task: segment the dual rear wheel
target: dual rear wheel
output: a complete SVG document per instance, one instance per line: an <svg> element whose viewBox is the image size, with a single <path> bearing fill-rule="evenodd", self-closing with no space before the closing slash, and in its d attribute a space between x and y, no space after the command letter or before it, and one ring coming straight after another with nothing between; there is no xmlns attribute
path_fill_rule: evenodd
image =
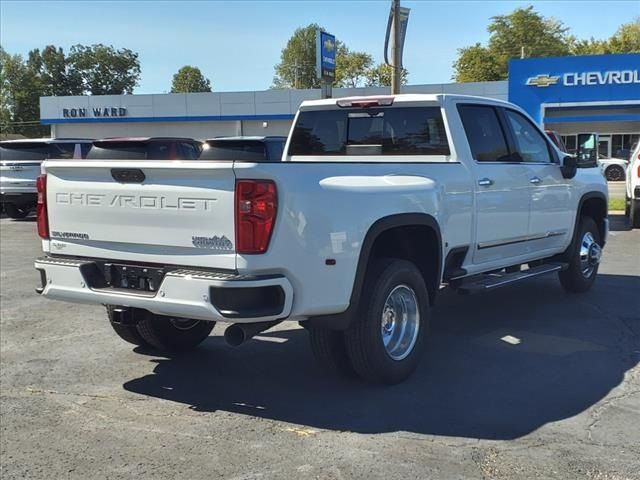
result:
<svg viewBox="0 0 640 480"><path fill-rule="evenodd" d="M428 293L422 274L413 263L399 259L378 259L369 267L357 317L345 332L319 328L309 329L312 349L315 357L327 368L350 377L359 377L374 383L394 384L403 381L416 369L423 350L423 346L429 323L429 300Z"/></svg>
<svg viewBox="0 0 640 480"><path fill-rule="evenodd" d="M110 324L118 336L129 343L142 347L151 348L168 353L187 351L194 348L207 338L215 325L215 322L156 315L147 311L141 310L134 311L134 321L130 323L119 323L114 314L114 307L108 305L107 310Z"/></svg>

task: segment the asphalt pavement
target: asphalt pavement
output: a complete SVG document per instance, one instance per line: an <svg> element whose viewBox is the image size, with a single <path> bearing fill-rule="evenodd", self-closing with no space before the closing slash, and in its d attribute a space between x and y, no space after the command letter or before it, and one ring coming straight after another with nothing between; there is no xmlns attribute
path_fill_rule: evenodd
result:
<svg viewBox="0 0 640 480"><path fill-rule="evenodd" d="M427 352L415 376L395 387L377 387L324 374L313 362L305 330L285 323L236 349L224 345L220 324L195 353L170 358L136 349L120 340L111 330L102 307L48 301L33 293L38 277L31 264L41 251L33 220L0 219L0 475L2 479L182 478L187 479L486 479L539 478L616 480L640 477L640 230L629 231L622 217L613 216L611 236L595 286L587 294L573 295L563 292L555 275L543 277L483 295L464 297L444 291L434 312Z"/></svg>

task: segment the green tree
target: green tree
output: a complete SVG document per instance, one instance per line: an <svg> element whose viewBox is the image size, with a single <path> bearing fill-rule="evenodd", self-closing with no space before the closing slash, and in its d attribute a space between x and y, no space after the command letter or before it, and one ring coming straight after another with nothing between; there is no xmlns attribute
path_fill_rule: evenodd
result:
<svg viewBox="0 0 640 480"><path fill-rule="evenodd" d="M348 87L353 88L362 86L367 78L367 74L373 63L373 59L371 55L364 52L352 52L345 46L343 51L339 51L336 60L336 68L334 85L338 87Z"/></svg>
<svg viewBox="0 0 640 480"><path fill-rule="evenodd" d="M640 18L636 18L635 20L629 23L621 25L615 33L608 40L599 40L592 37L587 40L580 40L574 37L571 38L571 54L576 55L587 55L640 52Z"/></svg>
<svg viewBox="0 0 640 480"><path fill-rule="evenodd" d="M83 83L81 75L71 64L64 52L62 48L56 48L53 44L45 47L42 51L38 49L31 50L28 55L27 68L31 69L39 78L42 86L42 95L47 96L81 95L83 92Z"/></svg>
<svg viewBox="0 0 640 480"><path fill-rule="evenodd" d="M275 66L275 76L273 82L273 86L277 88L299 88L303 89L320 87L320 83L316 76L316 32L323 29L318 25L314 23L304 27L297 28L287 42L281 53L280 63Z"/></svg>
<svg viewBox="0 0 640 480"><path fill-rule="evenodd" d="M365 75L366 77L366 86L390 86L392 77L392 67L384 63L380 63L368 69ZM401 84L406 86L408 79L408 75L409 73L407 69L403 68L401 74Z"/></svg>
<svg viewBox="0 0 640 480"><path fill-rule="evenodd" d="M174 74L172 82L171 93L207 92L211 92L211 87L210 80L203 75L199 68L187 65L180 68L176 74Z"/></svg>
<svg viewBox="0 0 640 480"><path fill-rule="evenodd" d="M458 54L458 58L454 64L454 69L456 72L455 80L459 82L466 82L489 81L501 80L503 77L502 70L499 65L498 59L487 47L483 47L480 43L476 43L475 45L459 49Z"/></svg>
<svg viewBox="0 0 640 480"><path fill-rule="evenodd" d="M138 83L141 71L137 53L125 48L117 50L112 46L98 44L93 46L76 45L71 48L68 58L70 68L78 72L82 79L83 91L95 95L108 95L131 94Z"/></svg>
<svg viewBox="0 0 640 480"><path fill-rule="evenodd" d="M0 47L0 133L18 133L28 136L39 136L46 135L49 129L39 124L39 99L42 87L36 72L27 67L22 57L18 55L10 55Z"/></svg>
<svg viewBox="0 0 640 480"><path fill-rule="evenodd" d="M568 34L568 29L559 21L552 18L546 18L534 11L532 6L524 8L518 8L508 15L494 16L487 29L490 34L488 45L484 48L479 44L469 47L459 49L458 58L454 64L454 78L458 81L478 81L507 79L508 59L520 57L523 53L527 57L563 56L570 54L571 38Z"/></svg>
<svg viewBox="0 0 640 480"><path fill-rule="evenodd" d="M609 46L607 40L598 40L592 37L586 40L582 40L572 37L571 42L570 53L573 55L593 55L609 53Z"/></svg>
<svg viewBox="0 0 640 480"><path fill-rule="evenodd" d="M131 93L139 78L140 70L137 54L127 49L116 50L112 47L100 45L89 46L75 45L67 57L61 48L51 45L30 51L27 60L18 55L12 55L0 48L0 127L3 133L20 133L27 136L46 135L50 129L39 124L39 97L52 95L107 94Z"/></svg>
<svg viewBox="0 0 640 480"><path fill-rule="evenodd" d="M614 53L631 53L640 52L640 17L636 17L633 22L621 25L614 35L608 41L609 52Z"/></svg>

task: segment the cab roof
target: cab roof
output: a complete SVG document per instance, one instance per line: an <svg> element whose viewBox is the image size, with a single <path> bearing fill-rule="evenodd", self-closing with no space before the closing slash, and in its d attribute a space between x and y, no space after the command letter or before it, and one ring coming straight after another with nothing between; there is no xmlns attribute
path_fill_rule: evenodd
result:
<svg viewBox="0 0 640 480"><path fill-rule="evenodd" d="M94 141L93 139L85 138L36 138L30 139L27 138L23 139L8 140L0 141L0 144L7 144L11 145L13 144L17 145L22 144L41 144L45 145L48 144L71 143L90 143Z"/></svg>
<svg viewBox="0 0 640 480"><path fill-rule="evenodd" d="M222 137L216 137L205 140L207 142L230 141L277 141L286 140L287 136L226 136Z"/></svg>
<svg viewBox="0 0 640 480"><path fill-rule="evenodd" d="M493 103L503 105L509 103L493 98L467 95L449 94L412 94L381 95L359 96L335 98L315 100L307 100L302 102L300 109L315 109L325 107L345 106L349 103L368 103L379 101L381 106L386 106L395 105L401 103L425 103L442 105L448 99L467 101L471 102L478 101L485 103Z"/></svg>
<svg viewBox="0 0 640 480"><path fill-rule="evenodd" d="M192 138L184 137L107 137L109 138L98 139L93 142L98 143L107 143L111 142L115 143L132 142L140 142L144 143L157 142L179 142L200 143L199 141Z"/></svg>

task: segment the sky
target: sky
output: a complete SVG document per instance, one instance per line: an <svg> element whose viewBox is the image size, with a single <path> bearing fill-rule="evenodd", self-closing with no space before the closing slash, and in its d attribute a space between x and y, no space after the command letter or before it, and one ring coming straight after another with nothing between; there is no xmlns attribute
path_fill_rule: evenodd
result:
<svg viewBox="0 0 640 480"><path fill-rule="evenodd" d="M296 27L316 23L345 43L350 49L371 53L377 62L382 61L384 40L390 0L372 1L160 1L35 1L0 0L0 44L8 53L26 55L29 50L52 44L67 49L74 44L107 44L119 48L125 47L139 53L142 75L135 93L163 93L169 91L173 74L183 65L196 65L211 82L214 91L264 90L270 88L281 51ZM451 81L457 49L489 39L486 28L492 16L509 13L514 9L532 4L538 13L561 20L579 38L609 38L620 25L640 15L640 1L413 1L403 0L402 5L411 8L403 63L409 71L409 84L443 83Z"/></svg>

